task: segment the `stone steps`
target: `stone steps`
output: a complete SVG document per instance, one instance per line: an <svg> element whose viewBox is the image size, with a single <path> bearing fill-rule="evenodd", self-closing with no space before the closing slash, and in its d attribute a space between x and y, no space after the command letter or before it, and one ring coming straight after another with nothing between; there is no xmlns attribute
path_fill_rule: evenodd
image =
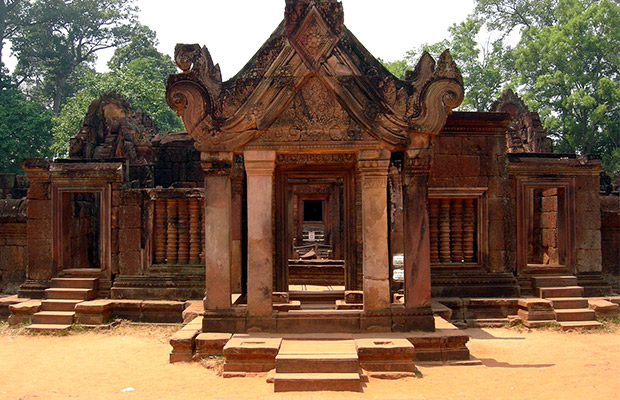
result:
<svg viewBox="0 0 620 400"><path fill-rule="evenodd" d="M539 297L547 299L555 298L578 297L583 297L583 293L584 291L583 287L577 286L566 286L562 287L541 287L537 288L538 294L539 292Z"/></svg>
<svg viewBox="0 0 620 400"><path fill-rule="evenodd" d="M554 298L550 299L555 310L564 309L573 309L588 308L588 299L581 297L568 297L566 298Z"/></svg>
<svg viewBox="0 0 620 400"><path fill-rule="evenodd" d="M96 278L53 278L51 281L51 288L74 288L91 289L95 290L97 285L98 279Z"/></svg>
<svg viewBox="0 0 620 400"><path fill-rule="evenodd" d="M42 300L41 305L41 311L73 311L76 305L82 302L82 300L77 300L55 299L50 299L46 300Z"/></svg>
<svg viewBox="0 0 620 400"><path fill-rule="evenodd" d="M276 370L280 373L357 373L359 370L359 361L357 355L347 354L279 354L276 358Z"/></svg>
<svg viewBox="0 0 620 400"><path fill-rule="evenodd" d="M555 316L555 320L561 325L563 330L568 330L578 328L588 329L597 327L601 325L596 319L596 315L595 311L590 309L588 299L584 298L584 288L577 285L577 277L570 275L541 275L532 277L533 286L540 297L551 302Z"/></svg>
<svg viewBox="0 0 620 400"><path fill-rule="evenodd" d="M580 328L585 329L590 329L600 327L602 324L596 321L567 321L563 322L559 322L563 330L568 330Z"/></svg>
<svg viewBox="0 0 620 400"><path fill-rule="evenodd" d="M281 344L278 354L275 359L274 392L298 391L361 391L360 366L355 341L350 339L340 340L288 340L284 339Z"/></svg>
<svg viewBox="0 0 620 400"><path fill-rule="evenodd" d="M276 372L274 379L274 392L304 391L350 391L357 392L361 391L361 383L359 373L280 373Z"/></svg>
<svg viewBox="0 0 620 400"><path fill-rule="evenodd" d="M73 323L76 317L75 307L81 302L94 299L96 295L98 283L98 278L92 277L95 273L90 270L71 270L87 276L82 277L66 276L57 278L53 278L51 283L52 287L45 290L45 299L41 303L41 311L33 314L33 324L27 328L34 331L60 331L68 329Z"/></svg>
<svg viewBox="0 0 620 400"><path fill-rule="evenodd" d="M66 331L71 328L71 325L63 324L32 324L28 326L27 325L26 329L31 331L40 332L59 332Z"/></svg>
<svg viewBox="0 0 620 400"><path fill-rule="evenodd" d="M72 289L68 288L49 288L51 289L46 289L45 294L46 299L78 300L83 300L83 301L95 299L96 295L96 291L92 289L82 289L76 288Z"/></svg>
<svg viewBox="0 0 620 400"><path fill-rule="evenodd" d="M70 325L73 323L75 312L65 311L41 311L33 315L33 323L36 324L62 325Z"/></svg>
<svg viewBox="0 0 620 400"><path fill-rule="evenodd" d="M544 287L552 287L573 286L577 286L578 282L576 277L571 275L558 275L542 276L532 276L532 282L534 286L539 288Z"/></svg>
<svg viewBox="0 0 620 400"><path fill-rule="evenodd" d="M577 309L563 309L555 310L556 316L556 320L559 322L565 322L588 321L595 321L596 319L594 311L587 308L581 308Z"/></svg>

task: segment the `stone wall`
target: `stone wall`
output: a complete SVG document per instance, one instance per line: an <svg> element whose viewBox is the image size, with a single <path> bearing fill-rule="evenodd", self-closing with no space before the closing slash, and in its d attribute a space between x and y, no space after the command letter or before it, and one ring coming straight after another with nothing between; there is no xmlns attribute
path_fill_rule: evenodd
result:
<svg viewBox="0 0 620 400"><path fill-rule="evenodd" d="M601 240L602 262L602 270L603 274L613 275L617 276L620 275L620 197L616 196L600 196L601 228Z"/></svg>
<svg viewBox="0 0 620 400"><path fill-rule="evenodd" d="M20 175L5 173L0 174L0 199L20 199L26 196L29 184L29 183L24 175Z"/></svg>
<svg viewBox="0 0 620 400"><path fill-rule="evenodd" d="M173 132L171 133L161 133L155 136L152 142L156 160L155 169L155 187L160 186L164 188L171 187L202 187L204 177L200 162L200 154L194 147L194 142L186 132Z"/></svg>
<svg viewBox="0 0 620 400"><path fill-rule="evenodd" d="M5 199L0 201L0 293L7 293L11 294L16 293L20 284L25 281L27 255L26 250L26 199Z"/></svg>
<svg viewBox="0 0 620 400"><path fill-rule="evenodd" d="M486 243L478 243L478 246L486 245L486 259L483 263L488 272L506 272L513 271L515 266L515 241L510 225L510 217L512 213L506 154L505 124L506 113L467 113L455 112L448 120L444 129L434 141L432 165L429 180L429 190L444 188L486 188L485 198L479 200L487 202L487 211L488 225L486 229ZM476 229L484 229L483 225Z"/></svg>

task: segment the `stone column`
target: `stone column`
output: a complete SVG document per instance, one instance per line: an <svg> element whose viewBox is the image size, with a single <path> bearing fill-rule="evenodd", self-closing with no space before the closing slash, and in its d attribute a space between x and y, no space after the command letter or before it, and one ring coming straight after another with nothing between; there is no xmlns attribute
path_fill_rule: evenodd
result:
<svg viewBox="0 0 620 400"><path fill-rule="evenodd" d="M205 243L205 267L206 291L204 305L206 311L231 309L230 275L231 257L231 189L230 173L232 166L233 154L226 152L201 153L202 166L205 176L205 200L204 219L205 233L204 237Z"/></svg>
<svg viewBox="0 0 620 400"><path fill-rule="evenodd" d="M27 253L26 282L19 287L19 297L42 298L45 290L49 285L49 280L56 275L57 271L62 268L59 258L53 259L52 226L52 198L49 167L49 161L41 159L25 159L22 165L30 184L27 194Z"/></svg>
<svg viewBox="0 0 620 400"><path fill-rule="evenodd" d="M233 293L241 291L242 248L242 217L244 173L243 164L239 162L235 162L231 176L232 188L232 225L231 229L232 235L232 251L231 274L231 289Z"/></svg>
<svg viewBox="0 0 620 400"><path fill-rule="evenodd" d="M273 272L274 264L273 254L274 250L273 225L273 185L276 155L275 151L259 151L253 150L244 152L244 160L247 179L247 222L248 226L247 273L247 293L248 315L258 317L270 316L272 311Z"/></svg>
<svg viewBox="0 0 620 400"><path fill-rule="evenodd" d="M405 330L417 329L428 330L434 330L434 323L431 310L429 314L431 296L430 286L431 282L430 269L430 244L428 206L428 179L430 167L430 150L426 148L407 150L404 155L403 166L403 203L405 218L405 252L404 256L405 282L405 305L406 313L410 310L424 310L405 317Z"/></svg>
<svg viewBox="0 0 620 400"><path fill-rule="evenodd" d="M387 149L377 150L359 151L358 156L358 162L357 166L360 179L362 206L362 213L361 217L362 223L363 261L363 271L364 311L383 310L390 308L389 272L387 201L387 182L390 153Z"/></svg>

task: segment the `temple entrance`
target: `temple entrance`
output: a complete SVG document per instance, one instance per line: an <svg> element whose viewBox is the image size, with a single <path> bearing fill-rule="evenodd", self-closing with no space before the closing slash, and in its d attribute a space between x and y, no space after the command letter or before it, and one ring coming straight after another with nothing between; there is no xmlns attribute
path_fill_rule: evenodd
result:
<svg viewBox="0 0 620 400"><path fill-rule="evenodd" d="M101 224L100 209L101 205L100 198L100 193L84 192L64 192L62 197L61 233L62 241L62 269L88 268L101 269L101 252L100 248L101 236L100 228Z"/></svg>
<svg viewBox="0 0 620 400"><path fill-rule="evenodd" d="M299 292L330 292L342 294L352 275L351 269L353 252L349 250L351 243L349 232L351 225L352 210L350 182L352 174L348 171L327 170L311 172L303 171L281 171L279 185L276 189L282 206L275 211L279 228L276 233L279 238L278 264L280 268L276 276L276 286L280 291Z"/></svg>

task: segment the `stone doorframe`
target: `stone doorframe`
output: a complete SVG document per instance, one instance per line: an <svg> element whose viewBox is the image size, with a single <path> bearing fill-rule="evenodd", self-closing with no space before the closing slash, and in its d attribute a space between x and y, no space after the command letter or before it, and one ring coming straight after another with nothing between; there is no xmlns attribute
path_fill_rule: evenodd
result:
<svg viewBox="0 0 620 400"><path fill-rule="evenodd" d="M517 232L517 249L516 258L518 275L529 273L527 261L527 252L529 225L532 221L528 211L532 208L533 194L534 189L558 189L557 228L557 238L559 257L563 261L562 266L574 273L575 251L575 178L555 178L551 179L518 177L516 181Z"/></svg>
<svg viewBox="0 0 620 400"><path fill-rule="evenodd" d="M111 222L112 206L111 197L112 189L109 183L98 185L61 185L52 182L52 260L57 269L56 273L60 272L63 268L62 264L64 259L63 247L63 236L62 231L66 210L63 203L63 197L66 194L79 193L89 193L98 194L100 199L100 244L100 268L102 277L110 279L111 273Z"/></svg>
<svg viewBox="0 0 620 400"><path fill-rule="evenodd" d="M291 222L284 214L287 209L286 195L288 186L287 179L291 177L317 178L326 177L337 177L343 180L343 195L341 201L343 205L344 229L342 248L345 261L345 289L355 289L356 274L355 239L355 208L354 165L351 161L355 159L355 154L345 155L326 155L325 157L317 156L320 161L335 159L342 162L332 164L328 163L319 164L318 169L305 170L297 164L288 164L287 155L282 155L277 158L276 178L276 204L275 221L276 227L283 226L284 230L288 229L287 224ZM286 249L290 244L284 232L279 232L276 228L276 253L279 257L275 260L276 276L275 283L277 291L288 291L288 264ZM307 159L307 157L296 155L293 159ZM296 169L293 165L297 165Z"/></svg>

